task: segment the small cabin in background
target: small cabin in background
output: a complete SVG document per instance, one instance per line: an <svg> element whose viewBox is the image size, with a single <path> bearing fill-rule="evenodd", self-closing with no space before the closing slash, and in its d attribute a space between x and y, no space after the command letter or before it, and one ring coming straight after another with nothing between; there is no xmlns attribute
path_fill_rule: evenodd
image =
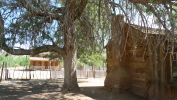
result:
<svg viewBox="0 0 177 100"><path fill-rule="evenodd" d="M35 57L30 57L30 69L43 70L47 69L56 70L61 70L62 66L61 65L61 60L56 60L54 59L50 60L49 58L45 58L43 57L47 54L40 54Z"/></svg>
<svg viewBox="0 0 177 100"><path fill-rule="evenodd" d="M177 100L177 49L172 52L170 47L171 43L170 41L165 41L166 37L165 35L165 31L157 29L141 27L142 26L133 25L125 23L122 15L113 15L112 22L112 37L109 41L106 47L107 61L106 59L107 65L107 73L105 81L104 87L109 90L119 92L123 92L130 91L134 93L144 97L149 98L160 100ZM159 44L163 42L163 44Z"/></svg>

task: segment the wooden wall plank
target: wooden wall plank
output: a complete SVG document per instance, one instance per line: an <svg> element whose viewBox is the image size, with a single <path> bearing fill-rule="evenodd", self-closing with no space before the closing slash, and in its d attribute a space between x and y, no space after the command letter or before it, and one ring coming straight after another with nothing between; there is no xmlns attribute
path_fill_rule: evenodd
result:
<svg viewBox="0 0 177 100"><path fill-rule="evenodd" d="M132 81L132 85L138 85L143 87L147 87L147 80L143 78L133 78Z"/></svg>
<svg viewBox="0 0 177 100"><path fill-rule="evenodd" d="M147 93L147 87L143 87L138 85L132 85L132 89L131 87L132 92L141 96L145 97Z"/></svg>

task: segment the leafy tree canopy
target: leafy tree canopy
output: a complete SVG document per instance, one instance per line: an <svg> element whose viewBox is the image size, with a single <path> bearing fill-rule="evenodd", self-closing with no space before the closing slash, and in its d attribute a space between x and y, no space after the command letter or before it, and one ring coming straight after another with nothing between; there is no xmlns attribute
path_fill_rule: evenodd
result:
<svg viewBox="0 0 177 100"><path fill-rule="evenodd" d="M78 61L77 65L80 66L90 66L99 67L103 67L105 64L106 60L106 56L102 54L98 53L92 53L94 52L90 53L89 53L85 55L82 55Z"/></svg>
<svg viewBox="0 0 177 100"><path fill-rule="evenodd" d="M16 57L12 55L6 54L8 53L3 53L0 57L0 67L3 63L3 62L8 64L7 68L8 67L20 67L18 66L27 67L28 69L29 65L29 56L16 56Z"/></svg>

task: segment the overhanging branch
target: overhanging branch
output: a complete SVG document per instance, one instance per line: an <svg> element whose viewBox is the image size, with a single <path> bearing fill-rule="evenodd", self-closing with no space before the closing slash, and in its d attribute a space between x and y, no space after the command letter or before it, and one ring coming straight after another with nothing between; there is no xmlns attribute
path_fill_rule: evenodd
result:
<svg viewBox="0 0 177 100"><path fill-rule="evenodd" d="M39 47L38 47L31 49L22 49L24 48L15 49L11 47L8 47L8 46L4 44L1 46L0 47L1 48L7 52L13 55L34 55L45 52L56 52L60 54L62 57L65 53L65 51L63 50L64 49L57 46L50 45L46 45Z"/></svg>
<svg viewBox="0 0 177 100"><path fill-rule="evenodd" d="M18 2L20 2L22 6L22 7L26 8L27 11L32 12L30 13L37 16L46 17L51 17L49 18L54 19L62 21L62 16L58 14L59 13L64 13L62 12L63 10L62 11L63 8L60 9L59 7L56 11L53 11L56 13L48 12L40 11L33 9L34 8L30 5L24 0L18 0ZM57 14L56 12L57 11Z"/></svg>
<svg viewBox="0 0 177 100"><path fill-rule="evenodd" d="M30 49L22 49L24 48L15 49L11 47L10 48L7 44L6 46L4 35L5 34L1 34L0 36L1 40L0 38L0 44L1 42L0 48L11 54L16 55L34 55L44 52L56 52L60 54L62 57L65 53L64 49L54 45L45 45L43 46Z"/></svg>
<svg viewBox="0 0 177 100"><path fill-rule="evenodd" d="M157 4L170 3L173 1L171 0L128 0L133 3L138 3L142 4L149 3ZM175 1L176 0L174 0L174 1Z"/></svg>
<svg viewBox="0 0 177 100"><path fill-rule="evenodd" d="M155 17L156 15L156 17L163 27L167 30L168 30L167 26L166 25L160 18L157 12L155 12L155 11L152 6L151 6L144 4L145 7L151 11L154 15Z"/></svg>
<svg viewBox="0 0 177 100"><path fill-rule="evenodd" d="M26 50L28 49L18 48L20 49L15 49L11 47L10 47L6 44L4 30L4 22L0 14L0 41L1 45L0 43L0 48L11 54L16 55L34 55L44 52L48 52L48 51L52 52L56 52L60 54L62 57L65 53L64 49L54 45L45 45L43 46L30 49Z"/></svg>
<svg viewBox="0 0 177 100"><path fill-rule="evenodd" d="M75 19L79 18L84 10L88 2L88 0L81 0L81 2L79 6L76 10L76 12L74 18Z"/></svg>

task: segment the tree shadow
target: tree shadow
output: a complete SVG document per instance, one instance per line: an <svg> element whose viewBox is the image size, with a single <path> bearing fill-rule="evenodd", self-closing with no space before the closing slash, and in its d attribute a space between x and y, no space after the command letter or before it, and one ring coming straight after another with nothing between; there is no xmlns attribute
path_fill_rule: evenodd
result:
<svg viewBox="0 0 177 100"><path fill-rule="evenodd" d="M108 91L105 90L103 86L84 86L80 87L81 91L77 92L74 92L62 93L61 90L63 84L63 80L59 80L39 80L21 81L7 81L3 83L0 83L0 100L148 100L132 93L116 93ZM86 81L78 81L81 82L81 83Z"/></svg>
<svg viewBox="0 0 177 100"><path fill-rule="evenodd" d="M28 99L32 100L34 99L38 100L42 99L40 100L47 100L51 98L49 97L54 97L58 96L58 94L61 90L62 84L61 86L62 81L50 82L50 80L38 80L26 81L22 81L17 80L13 81L4 81L4 83L1 83L0 86L0 100L30 100Z"/></svg>
<svg viewBox="0 0 177 100"><path fill-rule="evenodd" d="M87 97L92 98L88 100L149 100L147 99L137 95L130 92L120 93L113 92L105 90L106 89L102 86L86 86L88 87L83 87L79 88L82 90L80 92L74 93L70 93L71 96L76 96L80 95L83 96L83 95Z"/></svg>

